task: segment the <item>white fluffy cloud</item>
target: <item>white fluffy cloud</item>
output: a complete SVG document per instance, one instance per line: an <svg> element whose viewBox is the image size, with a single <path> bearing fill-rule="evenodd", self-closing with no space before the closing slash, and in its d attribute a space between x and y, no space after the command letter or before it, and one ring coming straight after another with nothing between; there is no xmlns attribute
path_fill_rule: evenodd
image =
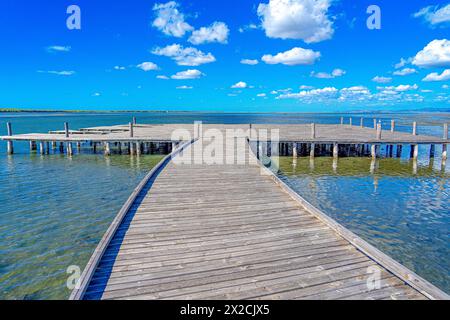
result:
<svg viewBox="0 0 450 320"><path fill-rule="evenodd" d="M197 30L193 31L193 32L188 41L196 45L207 43L216 42L226 44L228 39L229 31L228 26L222 22L214 22L211 26L207 27L203 27Z"/></svg>
<svg viewBox="0 0 450 320"><path fill-rule="evenodd" d="M151 62L144 62L138 65L137 66L137 67L146 72L156 70L160 69L159 68L155 63Z"/></svg>
<svg viewBox="0 0 450 320"><path fill-rule="evenodd" d="M169 80L170 78L165 75L157 75L156 78L158 79L165 80Z"/></svg>
<svg viewBox="0 0 450 320"><path fill-rule="evenodd" d="M178 80L197 79L203 76L203 73L198 70L194 69L191 69L184 71L176 73L176 74L171 76L172 79Z"/></svg>
<svg viewBox="0 0 450 320"><path fill-rule="evenodd" d="M50 46L46 48L48 52L67 52L71 51L71 47L70 46L66 46L54 45L55 46Z"/></svg>
<svg viewBox="0 0 450 320"><path fill-rule="evenodd" d="M434 40L429 43L424 49L417 53L412 62L415 65L421 67L435 67L450 66L450 41L446 39L440 40Z"/></svg>
<svg viewBox="0 0 450 320"><path fill-rule="evenodd" d="M171 1L164 4L155 4L153 8L156 14L156 18L153 22L153 26L155 27L165 34L176 37L184 37L185 33L193 30L193 27L184 21L184 15L180 12L178 10L179 5L175 1Z"/></svg>
<svg viewBox="0 0 450 320"><path fill-rule="evenodd" d="M417 73L417 70L413 68L403 68L405 69L398 70L392 73L395 75L400 76L404 76L412 74Z"/></svg>
<svg viewBox="0 0 450 320"><path fill-rule="evenodd" d="M445 81L450 80L450 69L446 69L440 74L436 73L436 72L428 74L422 81L430 82L433 81Z"/></svg>
<svg viewBox="0 0 450 320"><path fill-rule="evenodd" d="M75 74L77 72L73 71L65 71L67 70L59 71L43 71L39 70L38 73L46 73L61 76L71 76Z"/></svg>
<svg viewBox="0 0 450 320"><path fill-rule="evenodd" d="M267 64L282 64L291 66L296 65L310 65L314 63L321 56L320 52L316 52L312 50L296 47L292 49L284 52L279 53L274 56L269 54L264 55L261 59L263 61Z"/></svg>
<svg viewBox="0 0 450 320"><path fill-rule="evenodd" d="M311 77L313 77L323 79L330 79L338 77L340 77L346 74L346 71L345 71L341 69L334 69L331 73L321 72L311 72Z"/></svg>
<svg viewBox="0 0 450 320"><path fill-rule="evenodd" d="M392 80L392 78L388 77L379 76L375 76L372 80L373 82L380 83L390 83Z"/></svg>
<svg viewBox="0 0 450 320"><path fill-rule="evenodd" d="M216 60L214 56L210 53L205 54L205 53L195 48L191 47L185 48L178 44L174 44L161 48L157 48L152 51L153 54L172 58L178 65L185 66L198 66L203 64L215 62Z"/></svg>
<svg viewBox="0 0 450 320"><path fill-rule="evenodd" d="M254 59L243 59L239 62L242 64L251 65L256 65L260 62L258 60Z"/></svg>
<svg viewBox="0 0 450 320"><path fill-rule="evenodd" d="M324 87L326 88L321 88L317 89L300 91L301 92L295 93L284 93L277 97L277 99L305 99L314 98L318 100L316 101L320 101L322 97L323 98L328 98L336 96L339 90L334 87Z"/></svg>
<svg viewBox="0 0 450 320"><path fill-rule="evenodd" d="M417 84L413 84L415 85L403 85L395 86L383 87L379 87L377 88L378 90L402 92L416 90L419 88Z"/></svg>
<svg viewBox="0 0 450 320"><path fill-rule="evenodd" d="M422 17L432 26L433 26L444 23L449 23L450 21L450 4L448 4L440 9L438 6L430 6L423 8L416 13L415 12L414 17L419 18L417 17Z"/></svg>
<svg viewBox="0 0 450 320"><path fill-rule="evenodd" d="M117 65L112 69L120 71L126 70L126 67Z"/></svg>
<svg viewBox="0 0 450 320"><path fill-rule="evenodd" d="M328 11L331 0L269 0L269 3L260 3L256 12L262 21L262 26L267 36L271 38L292 39L301 39L307 43L311 43L323 41L331 38L334 32L333 25L328 16Z"/></svg>
<svg viewBox="0 0 450 320"><path fill-rule="evenodd" d="M193 87L191 86L182 85L184 86L179 86L175 88L178 90L188 90L193 89Z"/></svg>
<svg viewBox="0 0 450 320"><path fill-rule="evenodd" d="M397 69L401 68L412 61L412 58L408 58L408 59L401 58L399 63L395 64L395 69Z"/></svg>
<svg viewBox="0 0 450 320"><path fill-rule="evenodd" d="M248 87L248 84L245 82L242 81L238 82L235 84L231 86L231 88L238 89L244 89Z"/></svg>

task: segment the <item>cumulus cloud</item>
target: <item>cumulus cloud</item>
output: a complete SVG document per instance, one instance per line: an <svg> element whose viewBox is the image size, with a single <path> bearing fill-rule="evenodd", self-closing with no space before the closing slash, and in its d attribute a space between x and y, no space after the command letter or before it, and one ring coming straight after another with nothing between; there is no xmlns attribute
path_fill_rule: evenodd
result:
<svg viewBox="0 0 450 320"><path fill-rule="evenodd" d="M156 78L158 79L165 80L169 80L170 78L168 76L164 75L157 75Z"/></svg>
<svg viewBox="0 0 450 320"><path fill-rule="evenodd" d="M185 66L198 66L203 64L215 62L216 60L214 56L210 53L205 54L205 53L195 48L191 47L184 48L184 47L178 44L174 44L161 48L157 48L152 51L153 54L161 56L165 56L170 58L174 60L178 65Z"/></svg>
<svg viewBox="0 0 450 320"><path fill-rule="evenodd" d="M179 86L175 88L178 90L188 90L193 89L193 87L191 86L182 85L184 86Z"/></svg>
<svg viewBox="0 0 450 320"><path fill-rule="evenodd" d="M216 42L226 44L228 39L229 32L229 28L225 23L221 22L214 22L211 26L207 27L203 27L198 30L194 30L188 41L196 45L207 43Z"/></svg>
<svg viewBox="0 0 450 320"><path fill-rule="evenodd" d="M323 79L330 79L338 77L340 77L346 74L346 71L345 71L341 69L334 69L331 73L321 72L311 72L310 76L313 77Z"/></svg>
<svg viewBox="0 0 450 320"><path fill-rule="evenodd" d="M54 45L55 46L50 46L45 49L49 52L67 52L71 51L71 47L70 46L66 46Z"/></svg>
<svg viewBox="0 0 450 320"><path fill-rule="evenodd" d="M38 73L46 73L61 76L71 76L75 74L77 72L73 71L65 71L67 70L59 71L43 71L39 70Z"/></svg>
<svg viewBox="0 0 450 320"><path fill-rule="evenodd" d="M318 42L332 38L334 32L333 25L328 16L328 10L330 6L330 0L269 0L269 3L262 3L258 5L257 13L262 22L262 26L267 36L271 38L292 39L300 39L308 43Z"/></svg>
<svg viewBox="0 0 450 320"><path fill-rule="evenodd" d="M267 64L282 64L291 66L296 65L311 65L322 55L318 52L309 49L305 49L298 47L296 47L292 49L284 52L279 53L274 56L269 54L264 55L261 59L263 61Z"/></svg>
<svg viewBox="0 0 450 320"><path fill-rule="evenodd" d="M446 39L440 40L434 40L429 43L424 49L417 53L412 62L415 65L421 67L437 67L450 66L450 41Z"/></svg>
<svg viewBox="0 0 450 320"><path fill-rule="evenodd" d="M421 17L433 27L434 26L445 23L449 23L450 21L450 4L447 4L446 6L439 8L439 6L431 6L425 7L420 10L416 13L413 16L417 18Z"/></svg>
<svg viewBox="0 0 450 320"><path fill-rule="evenodd" d="M392 78L388 77L379 76L375 76L372 80L373 82L380 83L390 83L392 80Z"/></svg>
<svg viewBox="0 0 450 320"><path fill-rule="evenodd" d="M170 36L179 37L183 37L185 33L193 30L193 27L184 21L184 15L177 9L179 6L176 2L172 1L164 4L155 4L153 8L155 12L156 16L155 20L153 22L153 26L155 27L165 34Z"/></svg>
<svg viewBox="0 0 450 320"><path fill-rule="evenodd" d="M151 62L144 62L138 65L137 66L137 67L146 72L156 70L160 69L159 68L155 63Z"/></svg>
<svg viewBox="0 0 450 320"><path fill-rule="evenodd" d="M394 75L400 76L404 76L412 74L417 73L417 70L413 68L404 68L404 69L393 72Z"/></svg>
<svg viewBox="0 0 450 320"><path fill-rule="evenodd" d="M339 90L334 87L327 87L323 88L308 90L301 91L297 93L284 93L277 97L277 99L302 99L315 98L319 98L318 101L320 101L320 98L328 98L336 96Z"/></svg>
<svg viewBox="0 0 450 320"><path fill-rule="evenodd" d="M242 33L248 30L254 30L260 28L255 24L251 23L251 24L246 25L239 28L238 30L241 34Z"/></svg>
<svg viewBox="0 0 450 320"><path fill-rule="evenodd" d="M248 84L245 82L242 81L238 82L235 84L231 86L231 88L238 89L243 89L248 88Z"/></svg>
<svg viewBox="0 0 450 320"><path fill-rule="evenodd" d="M242 64L251 65L256 65L260 62L258 60L254 59L243 59L239 62Z"/></svg>
<svg viewBox="0 0 450 320"><path fill-rule="evenodd" d="M417 84L411 85L407 84L409 85L390 86L386 87L377 87L378 90L385 90L399 92L403 92L407 91L416 90L418 89L418 85Z"/></svg>
<svg viewBox="0 0 450 320"><path fill-rule="evenodd" d="M179 80L193 79L197 79L203 76L204 74L198 70L194 69L190 69L188 70L179 72L174 75L171 76L172 79Z"/></svg>
<svg viewBox="0 0 450 320"><path fill-rule="evenodd" d="M422 81L430 82L433 81L445 81L450 80L450 69L445 69L441 74L434 72L427 75Z"/></svg>

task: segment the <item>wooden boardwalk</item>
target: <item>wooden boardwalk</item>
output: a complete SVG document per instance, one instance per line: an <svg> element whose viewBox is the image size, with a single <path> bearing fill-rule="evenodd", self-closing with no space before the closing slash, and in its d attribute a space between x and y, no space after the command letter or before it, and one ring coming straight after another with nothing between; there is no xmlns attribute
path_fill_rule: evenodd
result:
<svg viewBox="0 0 450 320"><path fill-rule="evenodd" d="M366 243L313 208L260 166L245 147L235 151L246 154L248 161L244 164L227 165L179 164L167 158L147 176L124 206L94 253L81 278L81 287L73 291L71 299L431 299L448 299L447 295ZM369 291L368 279L379 271L381 281L379 287ZM194 146L190 144L174 152L174 157L191 152Z"/></svg>

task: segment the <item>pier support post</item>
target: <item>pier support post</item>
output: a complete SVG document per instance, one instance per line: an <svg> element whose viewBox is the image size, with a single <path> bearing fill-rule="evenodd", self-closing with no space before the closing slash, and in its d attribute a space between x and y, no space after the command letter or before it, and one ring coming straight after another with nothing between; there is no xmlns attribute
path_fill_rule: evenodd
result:
<svg viewBox="0 0 450 320"><path fill-rule="evenodd" d="M43 155L45 154L45 148L43 140L42 142L41 140L39 144L40 154Z"/></svg>
<svg viewBox="0 0 450 320"><path fill-rule="evenodd" d="M65 136L67 138L69 138L69 126L68 122L64 122Z"/></svg>
<svg viewBox="0 0 450 320"><path fill-rule="evenodd" d="M376 144L372 144L371 147L371 155L372 159L376 159L377 157L377 152L378 146Z"/></svg>
<svg viewBox="0 0 450 320"><path fill-rule="evenodd" d="M442 159L444 162L447 158L447 144L443 144L442 147Z"/></svg>
<svg viewBox="0 0 450 320"><path fill-rule="evenodd" d="M413 158L415 160L419 159L418 158L418 146L417 144L413 144L412 146L411 144L411 158Z"/></svg>
<svg viewBox="0 0 450 320"><path fill-rule="evenodd" d="M364 120L362 116L360 119L360 127L363 128L364 126Z"/></svg>
<svg viewBox="0 0 450 320"><path fill-rule="evenodd" d="M417 135L417 122L413 122L413 132L412 133L414 136Z"/></svg>
<svg viewBox="0 0 450 320"><path fill-rule="evenodd" d="M97 143L95 142L93 142L93 149L94 155L96 153L97 149Z"/></svg>
<svg viewBox="0 0 450 320"><path fill-rule="evenodd" d="M136 155L139 156L141 155L141 144L140 142L136 142Z"/></svg>
<svg viewBox="0 0 450 320"><path fill-rule="evenodd" d="M377 129L377 119L374 118L373 120L374 128L375 129Z"/></svg>
<svg viewBox="0 0 450 320"><path fill-rule="evenodd" d="M316 127L315 123L312 123L311 126L311 139L315 139L316 137Z"/></svg>
<svg viewBox="0 0 450 320"><path fill-rule="evenodd" d="M13 142L9 140L7 142L7 153L8 155L12 155L14 153ZM7 122L7 134L8 136L12 136L12 127L11 122Z"/></svg>
<svg viewBox="0 0 450 320"><path fill-rule="evenodd" d="M31 141L29 142L30 144L30 152L35 152L37 150L37 146L35 141Z"/></svg>
<svg viewBox="0 0 450 320"><path fill-rule="evenodd" d="M105 142L104 145L104 154L105 156L109 156L111 155L111 151L110 142Z"/></svg>
<svg viewBox="0 0 450 320"><path fill-rule="evenodd" d="M395 121L393 120L391 120L391 132L394 133L395 129Z"/></svg>
<svg viewBox="0 0 450 320"><path fill-rule="evenodd" d="M433 144L431 144L430 149L430 159L435 157L435 145Z"/></svg>
<svg viewBox="0 0 450 320"><path fill-rule="evenodd" d="M76 144L78 153L80 153L81 149L81 142L77 142Z"/></svg>
<svg viewBox="0 0 450 320"><path fill-rule="evenodd" d="M339 154L339 145L338 143L334 143L333 146L333 156L334 158L338 158Z"/></svg>
<svg viewBox="0 0 450 320"><path fill-rule="evenodd" d="M134 136L134 126L132 122L129 123L129 127L130 137L133 138Z"/></svg>
<svg viewBox="0 0 450 320"><path fill-rule="evenodd" d="M68 142L66 147L67 149L67 154L68 156L72 156L73 155L73 151L72 144L71 142Z"/></svg>
<svg viewBox="0 0 450 320"><path fill-rule="evenodd" d="M133 125L136 125L137 123L136 117L133 116L132 121Z"/></svg>
<svg viewBox="0 0 450 320"><path fill-rule="evenodd" d="M311 143L310 150L310 158L314 158L315 156L315 143Z"/></svg>
<svg viewBox="0 0 450 320"><path fill-rule="evenodd" d="M352 126L352 117L350 117L349 120L349 125Z"/></svg>
<svg viewBox="0 0 450 320"><path fill-rule="evenodd" d="M293 149L292 147L293 153L293 158L296 159L298 158L298 154L297 143L293 143Z"/></svg>
<svg viewBox="0 0 450 320"><path fill-rule="evenodd" d="M47 141L46 144L46 153L49 154L50 154L50 142Z"/></svg>
<svg viewBox="0 0 450 320"><path fill-rule="evenodd" d="M401 145L397 145L396 156L397 158L401 158L402 152L402 150L403 146Z"/></svg>
<svg viewBox="0 0 450 320"><path fill-rule="evenodd" d="M343 125L344 123L344 117L340 117L340 124Z"/></svg>
<svg viewBox="0 0 450 320"><path fill-rule="evenodd" d="M381 140L382 136L382 132L381 123L378 123L377 126L377 132L376 136L377 140Z"/></svg>
<svg viewBox="0 0 450 320"><path fill-rule="evenodd" d="M57 142L56 141L52 141L52 149L55 150L57 149Z"/></svg>
<svg viewBox="0 0 450 320"><path fill-rule="evenodd" d="M444 140L448 140L448 125L446 122L443 126L443 138Z"/></svg>
<svg viewBox="0 0 450 320"><path fill-rule="evenodd" d="M135 153L135 147L134 142L129 142L130 151L130 155L134 155Z"/></svg>

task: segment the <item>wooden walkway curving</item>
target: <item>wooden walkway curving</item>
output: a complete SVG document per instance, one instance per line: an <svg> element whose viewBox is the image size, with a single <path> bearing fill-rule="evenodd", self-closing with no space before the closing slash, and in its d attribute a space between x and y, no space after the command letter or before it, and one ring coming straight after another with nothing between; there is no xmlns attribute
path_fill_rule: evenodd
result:
<svg viewBox="0 0 450 320"><path fill-rule="evenodd" d="M274 183L274 177L260 167L245 148L244 152L250 160L242 165L211 165L177 164L168 158L146 178L110 228L91 259L82 277L81 288L73 291L71 299L412 299L449 298L443 292L394 262L346 230L342 233L331 223L321 219L288 192ZM367 279L375 271L380 271L381 288L368 290ZM178 152L187 153L193 149L191 145ZM387 269L379 260L394 268Z"/></svg>

